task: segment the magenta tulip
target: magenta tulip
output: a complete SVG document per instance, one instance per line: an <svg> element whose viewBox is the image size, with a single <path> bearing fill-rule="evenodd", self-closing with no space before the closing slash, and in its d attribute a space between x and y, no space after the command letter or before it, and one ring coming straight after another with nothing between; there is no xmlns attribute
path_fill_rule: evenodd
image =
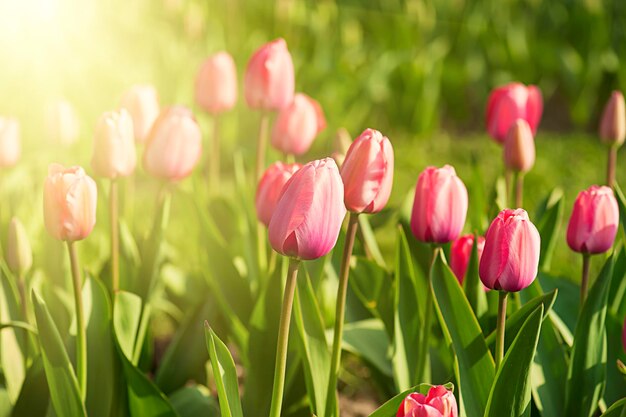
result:
<svg viewBox="0 0 626 417"><path fill-rule="evenodd" d="M624 143L626 136L626 109L624 97L620 91L613 91L611 96L604 109L599 129L600 136L603 142L609 145L615 145L619 146Z"/></svg>
<svg viewBox="0 0 626 417"><path fill-rule="evenodd" d="M469 234L460 237L451 244L450 253L450 267L460 283L462 285L466 274L474 243L474 235ZM484 248L485 238L481 236L478 236L477 248L478 254L478 259L480 260Z"/></svg>
<svg viewBox="0 0 626 417"><path fill-rule="evenodd" d="M258 185L256 193L255 202L257 216L260 222L267 226L269 226L272 215L275 209L282 191L283 187L295 172L301 168L301 165L296 163L292 164L285 164L281 162L276 162L269 167L263 175Z"/></svg>
<svg viewBox="0 0 626 417"><path fill-rule="evenodd" d="M615 239L619 221L619 209L612 190L608 187L594 185L588 189L580 192L576 200L569 222L567 232L567 243L572 250L581 253L592 254L603 253L610 249Z"/></svg>
<svg viewBox="0 0 626 417"><path fill-rule="evenodd" d="M321 107L317 101L304 94L296 94L292 103L280 111L278 115L272 131L271 143L274 148L286 154L301 155L307 152L310 148L315 138L326 126L326 121Z"/></svg>
<svg viewBox="0 0 626 417"><path fill-rule="evenodd" d="M527 122L534 136L535 135L542 115L543 105L541 92L538 87L531 85L527 87L520 83L510 83L493 90L489 97L486 114L486 119L487 129L490 135L498 142L503 143L510 127L518 119L522 119Z"/></svg>
<svg viewBox="0 0 626 417"><path fill-rule="evenodd" d="M232 108L235 104L237 100L237 76L235 63L231 55L223 51L215 54L206 59L201 66L196 79L195 92L195 97L196 101L201 108L210 113L214 114L226 111Z"/></svg>
<svg viewBox="0 0 626 417"><path fill-rule="evenodd" d="M458 408L455 397L452 392L447 390L444 386L432 386L426 396L420 393L412 393L407 396L399 407L396 417L458 417Z"/></svg>
<svg viewBox="0 0 626 417"><path fill-rule="evenodd" d="M468 207L468 195L466 187L456 173L452 166L446 165L442 168L428 167L419 176L416 188L411 220L411 229L416 238L422 242L435 243L448 243L458 238L464 226Z"/></svg>
<svg viewBox="0 0 626 417"><path fill-rule="evenodd" d="M274 250L286 256L307 260L318 258L328 253L336 243L346 211L343 199L344 192L343 185L336 163L330 158L308 162L290 178L283 188L282 192L269 225L269 240Z"/></svg>

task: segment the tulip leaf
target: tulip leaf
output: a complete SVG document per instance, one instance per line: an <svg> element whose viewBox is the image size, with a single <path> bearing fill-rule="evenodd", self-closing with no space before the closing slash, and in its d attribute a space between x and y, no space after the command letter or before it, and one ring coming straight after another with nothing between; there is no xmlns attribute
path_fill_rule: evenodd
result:
<svg viewBox="0 0 626 417"><path fill-rule="evenodd" d="M626 229L626 197L621 189L616 182L613 187L615 196L618 203L619 210L620 216L619 216L623 227Z"/></svg>
<svg viewBox="0 0 626 417"><path fill-rule="evenodd" d="M391 377L393 373L391 363L388 356L390 342L383 323L377 319L368 319L355 322L345 323L344 328L343 341L342 345L344 350L351 352L376 367L376 369L384 375Z"/></svg>
<svg viewBox="0 0 626 417"><path fill-rule="evenodd" d="M138 350L136 346L138 343L138 335L140 328L142 312L142 301L140 297L130 292L120 291L115 295L115 299L113 311L113 322L115 334L119 347L126 358L132 361L135 354L134 352Z"/></svg>
<svg viewBox="0 0 626 417"><path fill-rule="evenodd" d="M626 396L611 405L600 417L622 417L626 416Z"/></svg>
<svg viewBox="0 0 626 417"><path fill-rule="evenodd" d="M538 230L541 236L541 242L539 268L543 271L549 271L560 227L562 221L564 208L563 191L559 188L555 188L542 202L539 207L536 214Z"/></svg>
<svg viewBox="0 0 626 417"><path fill-rule="evenodd" d="M490 392L488 404L484 417L513 417L530 416L531 402L531 381L530 377L531 367L537 345L543 317L543 304L540 304L527 318L508 350L498 370Z"/></svg>
<svg viewBox="0 0 626 417"><path fill-rule="evenodd" d="M52 404L56 413L60 417L72 417L87 416L79 391L78 382L59 332L44 302L33 291L32 298L38 330L38 334L46 377L48 383Z"/></svg>
<svg viewBox="0 0 626 417"><path fill-rule="evenodd" d="M209 390L205 387L201 385L192 385L183 387L174 392L169 398L172 405L175 410L180 417L196 417L200 416L207 417L219 416L219 409Z"/></svg>
<svg viewBox="0 0 626 417"><path fill-rule="evenodd" d="M465 278L463 282L463 288L467 298L476 316L479 318L486 314L488 310L487 299L484 288L480 279L479 274L478 241L476 234L474 238L470 257Z"/></svg>
<svg viewBox="0 0 626 417"><path fill-rule="evenodd" d="M50 396L44 368L42 356L38 355L34 360L28 370L18 398L13 408L11 415L13 417L24 417L41 416L46 415L50 400Z"/></svg>
<svg viewBox="0 0 626 417"><path fill-rule="evenodd" d="M374 232L370 223L368 216L361 215L358 219L359 225L359 230L360 230L364 240L364 244L366 247L368 252L376 263L378 265L384 268L385 266L385 262L375 237Z"/></svg>
<svg viewBox="0 0 626 417"><path fill-rule="evenodd" d="M432 283L440 325L447 340L451 341L458 363L456 370L462 407L466 412L468 416L482 416L486 407L489 395L489 389L495 375L495 367L493 359L487 347L477 320L456 278L446 263L441 252L436 256L433 266L433 272Z"/></svg>
<svg viewBox="0 0 626 417"><path fill-rule="evenodd" d="M24 342L28 341L30 336L21 328L10 328L0 329L0 365L3 374L8 396L10 403L14 403L18 396L25 377L25 361ZM14 285L14 278L7 268L3 268L0 277L0 322L6 323L13 322L24 319L21 314L19 297L17 295L17 291Z"/></svg>
<svg viewBox="0 0 626 417"><path fill-rule="evenodd" d="M626 316L626 279L624 279L626 272L626 245L620 245L620 249L616 251L617 255L615 260L613 277L610 291L609 292L609 310L615 313L618 317L622 317Z"/></svg>
<svg viewBox="0 0 626 417"><path fill-rule="evenodd" d="M566 409L565 415L569 417L590 417L594 413L605 386L607 355L607 341L605 325L608 299L608 292L613 271L613 255L607 259L599 276L593 284L582 307L576 328L566 386Z"/></svg>
<svg viewBox="0 0 626 417"><path fill-rule="evenodd" d="M606 390L603 397L606 403L611 404L624 396L626 392L626 378L615 364L619 360L626 363L626 354L622 342L622 334L624 323L623 316L618 316L611 312L607 312L606 322L607 342L607 363Z"/></svg>
<svg viewBox="0 0 626 417"><path fill-rule="evenodd" d="M390 399L368 416L371 417L395 417L401 404L408 395L412 393L418 392L426 395L428 391L433 385L423 383L412 387L398 394ZM454 387L452 383L448 383L443 385L450 391L453 391Z"/></svg>

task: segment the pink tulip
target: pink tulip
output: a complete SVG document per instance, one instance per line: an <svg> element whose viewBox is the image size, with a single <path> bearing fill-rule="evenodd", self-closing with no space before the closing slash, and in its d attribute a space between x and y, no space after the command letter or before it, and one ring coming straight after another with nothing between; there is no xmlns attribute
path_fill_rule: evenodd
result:
<svg viewBox="0 0 626 417"><path fill-rule="evenodd" d="M160 109L157 91L152 85L134 85L122 96L120 107L125 108L130 114L133 122L134 134L134 138L137 143L144 143L146 140L152 126L159 114Z"/></svg>
<svg viewBox="0 0 626 417"><path fill-rule="evenodd" d="M46 110L45 119L46 130L54 143L66 146L74 144L78 140L79 132L79 124L78 117L72 105L67 100L59 100L49 104Z"/></svg>
<svg viewBox="0 0 626 417"><path fill-rule="evenodd" d="M457 177L455 170L452 166L446 165L442 168L428 167L419 176L416 188L411 220L411 228L413 233L418 240L431 243L446 243L457 239L464 226L468 207L468 195L467 190L461 179Z"/></svg>
<svg viewBox="0 0 626 417"><path fill-rule="evenodd" d="M599 132L601 138L603 142L609 145L619 145L623 144L626 137L626 109L624 97L620 91L613 91L611 96L604 109L600 125Z"/></svg>
<svg viewBox="0 0 626 417"><path fill-rule="evenodd" d="M229 110L236 104L237 98L237 76L235 63L231 55L226 52L222 51L211 56L204 61L197 75L195 89L195 97L196 101L201 108L210 113L214 114Z"/></svg>
<svg viewBox="0 0 626 417"><path fill-rule="evenodd" d="M295 257L306 260L315 259L325 255L333 248L336 243L346 211L343 200L343 184L336 163L330 158L308 162L290 178L283 188L282 192L269 225L269 240L274 250L286 256Z"/></svg>
<svg viewBox="0 0 626 417"><path fill-rule="evenodd" d="M44 186L44 217L46 229L56 239L67 241L75 241L84 239L91 233L96 221L97 188L93 179L86 175L83 169L77 166L66 168L58 164L52 164L49 168L47 177Z"/></svg>
<svg viewBox="0 0 626 417"><path fill-rule="evenodd" d="M341 173L344 184L345 198L345 203L348 210L357 213L377 213L387 204L392 188L394 165L394 157L393 148L388 138L383 136L378 130L367 129L351 144L341 168Z"/></svg>
<svg viewBox="0 0 626 417"><path fill-rule="evenodd" d="M163 110L155 122L150 132L146 145L143 162L147 172L157 178L172 181L180 180L188 176L199 161L202 151L202 144L201 131L190 110L181 106L174 106Z"/></svg>
<svg viewBox="0 0 626 417"><path fill-rule="evenodd" d="M450 250L450 267L462 286L466 274L474 243L474 235L469 234L460 237L452 243ZM478 252L479 261L482 255L485 243L485 238L481 236L478 236L477 248Z"/></svg>
<svg viewBox="0 0 626 417"><path fill-rule="evenodd" d="M605 252L611 248L616 236L619 220L619 213L618 204L610 187L594 185L578 194L569 222L567 232L567 242L572 250L581 253L597 254Z"/></svg>
<svg viewBox="0 0 626 417"><path fill-rule="evenodd" d="M255 52L249 61L245 75L244 84L245 96L248 106L254 109L269 110L280 110L288 106L293 100L295 84L293 62L284 39L278 39L264 45Z"/></svg>
<svg viewBox="0 0 626 417"><path fill-rule="evenodd" d="M537 274L540 251L540 236L536 227L529 219L527 212L522 209L505 209L498 214L491 224L486 234L484 250L479 265L479 275L484 286L490 289L503 290L509 292L517 292L529 286L534 280Z"/></svg>
<svg viewBox="0 0 626 417"><path fill-rule="evenodd" d="M122 109L118 112L109 112L102 115L96 128L94 140L94 149L92 159L92 167L97 175L108 178L114 178L127 176L132 174L136 165L136 154L133 129L133 123L130 115L126 109Z"/></svg>
<svg viewBox="0 0 626 417"><path fill-rule="evenodd" d="M20 130L17 120L10 118L4 118L0 117L0 168L8 168L14 166L18 161L21 155Z"/></svg>
<svg viewBox="0 0 626 417"><path fill-rule="evenodd" d="M533 135L527 122L522 119L517 119L510 128L507 134L504 144L504 162L506 167L514 172L523 173L528 172L534 164L535 160L535 145Z"/></svg>
<svg viewBox="0 0 626 417"><path fill-rule="evenodd" d="M284 164L281 162L276 162L269 167L263 175L258 185L256 193L255 204L258 218L265 226L269 226L271 218L279 199L283 187L295 172L301 168L301 164Z"/></svg>
<svg viewBox="0 0 626 417"><path fill-rule="evenodd" d="M399 407L396 417L457 417L458 413L458 408L455 397L452 392L447 390L444 386L434 386L430 388L427 396L420 393L412 393L407 396Z"/></svg>
<svg viewBox="0 0 626 417"><path fill-rule="evenodd" d="M310 148L314 139L326 126L326 122L323 112L319 103L303 93L299 93L295 95L292 103L280 111L273 128L271 142L273 147L286 154L301 155L307 152Z"/></svg>
<svg viewBox="0 0 626 417"><path fill-rule="evenodd" d="M527 87L520 83L515 82L494 89L490 95L487 106L486 119L487 128L490 135L498 142L503 143L510 126L518 119L524 119L528 124L534 137L541 118L543 107L541 92L538 87L531 85Z"/></svg>

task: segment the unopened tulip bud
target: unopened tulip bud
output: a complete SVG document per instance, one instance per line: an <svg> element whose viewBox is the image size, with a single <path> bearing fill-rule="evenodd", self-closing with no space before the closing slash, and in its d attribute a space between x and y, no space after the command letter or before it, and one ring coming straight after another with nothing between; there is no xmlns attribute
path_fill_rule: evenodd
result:
<svg viewBox="0 0 626 417"><path fill-rule="evenodd" d="M416 188L411 220L411 228L414 235L420 241L430 243L448 243L458 238L464 226L468 207L468 195L466 187L458 176L452 166L446 165L442 168L428 167L419 176Z"/></svg>
<svg viewBox="0 0 626 417"><path fill-rule="evenodd" d="M79 123L78 118L72 105L67 100L59 100L48 105L45 116L45 126L49 136L54 143L66 146L72 145L78 140L79 130Z"/></svg>
<svg viewBox="0 0 626 417"><path fill-rule="evenodd" d="M155 122L151 130L147 141L143 159L144 167L148 173L157 178L170 181L180 180L188 176L199 161L202 151L202 144L201 131L190 110L181 106L174 106L163 110Z"/></svg>
<svg viewBox="0 0 626 417"><path fill-rule="evenodd" d="M344 185L345 206L349 211L357 213L377 213L385 207L390 195L393 181L394 159L393 148L388 138L382 135L378 130L366 129L350 146L341 169L341 174Z"/></svg>
<svg viewBox="0 0 626 417"><path fill-rule="evenodd" d="M520 83L511 83L497 88L492 91L489 97L486 114L486 119L487 129L490 135L498 142L503 143L512 124L518 119L522 119L527 122L534 136L540 121L543 109L543 104L541 92L538 87L531 85L528 87Z"/></svg>
<svg viewBox="0 0 626 417"><path fill-rule="evenodd" d="M94 138L94 149L92 159L92 167L97 175L102 177L111 178L124 177L132 174L136 165L136 154L133 130L133 123L130 114L126 109L122 108L119 112L108 112L102 115L97 125Z"/></svg>
<svg viewBox="0 0 626 417"><path fill-rule="evenodd" d="M214 114L229 110L234 106L237 100L237 76L235 64L231 55L223 51L215 54L206 59L202 64L196 78L195 91L195 99L199 106L206 111Z"/></svg>
<svg viewBox="0 0 626 417"><path fill-rule="evenodd" d="M463 284L466 274L474 243L474 235L470 234L460 237L451 244L450 253L450 267L457 278L460 284ZM481 236L478 236L477 241L478 260L480 261L484 248L485 242L485 238Z"/></svg>
<svg viewBox="0 0 626 417"><path fill-rule="evenodd" d="M620 146L623 144L626 137L626 109L624 97L620 91L613 91L611 96L604 109L599 130L600 137L605 144L613 146Z"/></svg>
<svg viewBox="0 0 626 417"><path fill-rule="evenodd" d="M13 217L9 225L9 232L7 242L7 249L6 260L9 268L16 276L21 277L28 272L32 266L32 252L29 240L26 232L22 224L17 218Z"/></svg>
<svg viewBox="0 0 626 417"><path fill-rule="evenodd" d="M535 160L535 147L533 134L527 122L522 119L517 119L508 131L504 144L504 162L506 167L514 172L523 173L528 172L534 164Z"/></svg>
<svg viewBox="0 0 626 417"><path fill-rule="evenodd" d="M96 184L90 177L86 175L83 169L77 166L66 168L58 164L52 164L49 168L47 177L44 186L44 218L47 231L56 239L67 241L75 241L84 239L90 234L95 224L96 218L97 189Z"/></svg>
<svg viewBox="0 0 626 417"><path fill-rule="evenodd" d="M134 138L137 143L144 143L154 122L159 114L159 103L157 91L152 85L134 85L123 96L121 102L120 107L124 108L129 112L133 122Z"/></svg>
<svg viewBox="0 0 626 417"><path fill-rule="evenodd" d="M301 164L285 164L281 162L276 162L269 167L262 176L257 188L255 200L255 204L258 220L268 227L273 214L284 186L294 173L301 168Z"/></svg>
<svg viewBox="0 0 626 417"><path fill-rule="evenodd" d="M307 260L315 259L325 255L335 246L346 211L343 199L344 192L342 180L335 162L330 157L325 159L309 162L296 172L284 186L280 197L269 225L269 240L274 250L286 256Z"/></svg>
<svg viewBox="0 0 626 417"><path fill-rule="evenodd" d="M10 118L0 118L0 168L8 168L14 166L18 161L21 155L20 130L17 120Z"/></svg>
<svg viewBox="0 0 626 417"><path fill-rule="evenodd" d="M530 220L526 211L522 209L505 209L498 214L491 224L485 236L485 244L479 267L479 275L484 286L490 289L501 290L509 292L517 292L529 286L534 280L537 274L540 251L540 236L538 230Z"/></svg>
<svg viewBox="0 0 626 417"><path fill-rule="evenodd" d="M292 103L280 111L278 115L272 131L271 143L274 148L286 154L301 155L307 152L310 148L315 138L326 126L326 122L323 112L319 103L303 93L296 94Z"/></svg>
<svg viewBox="0 0 626 417"><path fill-rule="evenodd" d="M579 193L574 205L567 229L567 242L570 248L575 252L591 254L603 253L610 249L614 242L617 233L619 221L619 212L618 205L612 190L608 187L595 185Z"/></svg>
<svg viewBox="0 0 626 417"><path fill-rule="evenodd" d="M455 397L452 392L447 390L444 386L434 386L429 389L427 396L416 392L408 395L399 407L396 417L458 417L458 408Z"/></svg>

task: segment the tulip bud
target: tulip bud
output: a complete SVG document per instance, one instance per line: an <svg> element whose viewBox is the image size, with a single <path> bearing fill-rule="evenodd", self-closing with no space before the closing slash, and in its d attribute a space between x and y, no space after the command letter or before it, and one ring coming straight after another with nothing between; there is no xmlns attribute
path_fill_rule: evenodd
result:
<svg viewBox="0 0 626 417"><path fill-rule="evenodd" d="M211 56L204 61L196 77L195 94L196 101L201 108L210 113L219 113L230 109L236 104L237 98L237 80L236 67L232 56L226 52L221 51Z"/></svg>
<svg viewBox="0 0 626 417"><path fill-rule="evenodd" d="M344 194L345 204L348 210L357 213L377 213L387 204L392 188L394 164L394 155L392 146L388 138L383 136L380 132L372 129L367 129L351 144L341 169L341 174L344 185Z"/></svg>
<svg viewBox="0 0 626 417"><path fill-rule="evenodd" d="M403 401L398 410L396 417L458 417L458 408L455 397L452 392L447 390L444 386L434 386L430 388L427 396L417 392L409 394Z"/></svg>
<svg viewBox="0 0 626 417"><path fill-rule="evenodd" d="M510 83L493 90L489 97L486 114L486 119L487 129L490 135L498 142L503 143L510 128L517 119L522 119L527 122L534 136L541 118L543 107L542 97L541 92L538 87L531 85L527 87L520 83Z"/></svg>
<svg viewBox="0 0 626 417"><path fill-rule="evenodd" d="M13 217L9 225L9 231L7 243L7 250L6 259L9 269L18 277L24 276L32 266L32 251L27 234L21 222L15 217Z"/></svg>
<svg viewBox="0 0 626 417"><path fill-rule="evenodd" d="M306 260L315 259L325 255L333 248L336 243L346 211L343 199L343 184L336 163L330 158L308 162L290 178L283 188L282 192L269 225L269 240L274 250L286 256L295 257Z"/></svg>
<svg viewBox="0 0 626 417"><path fill-rule="evenodd" d="M132 119L134 131L134 138L137 143L144 143L154 122L159 114L159 104L157 91L152 85L134 85L122 97L120 107L124 108L129 112Z"/></svg>
<svg viewBox="0 0 626 417"><path fill-rule="evenodd" d="M21 155L20 130L17 120L10 118L0 118L0 168L8 168L14 166L18 161Z"/></svg>
<svg viewBox="0 0 626 417"><path fill-rule="evenodd" d="M79 123L78 118L72 105L67 100L60 100L49 104L46 110L45 121L46 129L53 143L59 144L65 146L73 145L78 139L79 131Z"/></svg>
<svg viewBox="0 0 626 417"><path fill-rule="evenodd" d="M602 142L608 145L615 145L620 146L623 144L626 137L626 109L624 97L620 91L613 91L611 96L604 109L600 125L599 132Z"/></svg>
<svg viewBox="0 0 626 417"><path fill-rule="evenodd" d="M199 160L202 152L202 144L201 131L190 110L180 105L163 109L149 133L143 160L146 171L156 178L172 181L181 180L189 175Z"/></svg>
<svg viewBox="0 0 626 417"><path fill-rule="evenodd" d="M97 188L93 179L86 175L83 169L77 166L66 168L58 164L50 164L44 187L44 217L46 229L56 239L67 241L75 241L84 239L90 234L95 224L96 218Z"/></svg>
<svg viewBox="0 0 626 417"><path fill-rule="evenodd" d="M411 229L416 238L422 242L435 243L445 243L450 242L458 238L464 226L468 207L468 195L467 190L461 179L457 177L455 170L452 166L446 165L442 168L428 167L419 176L416 188L411 219Z"/></svg>
<svg viewBox="0 0 626 417"><path fill-rule="evenodd" d="M295 84L293 62L284 39L278 39L264 45L255 52L249 61L245 75L244 84L245 96L248 106L254 109L269 110L280 110L288 106L293 100Z"/></svg>
<svg viewBox="0 0 626 417"><path fill-rule="evenodd" d="M593 254L602 253L610 249L616 237L619 220L619 213L618 204L610 187L594 185L578 194L569 222L567 232L567 243L574 252Z"/></svg>
<svg viewBox="0 0 626 417"><path fill-rule="evenodd" d="M342 165L345 159L345 157L352 143L352 139L348 131L344 127L337 130L333 144L333 148L332 157L336 162L338 166Z"/></svg>
<svg viewBox="0 0 626 417"><path fill-rule="evenodd" d="M462 286L466 274L474 243L474 235L469 234L460 237L451 244L450 253L450 267ZM481 258L485 243L485 238L478 235L477 242L478 259L480 260Z"/></svg>
<svg viewBox="0 0 626 417"><path fill-rule="evenodd" d="M271 142L273 147L286 154L301 155L307 152L310 148L314 139L326 126L326 122L321 107L318 102L304 94L299 93L295 95L292 103L280 111L273 128Z"/></svg>
<svg viewBox="0 0 626 417"><path fill-rule="evenodd" d="M295 172L301 168L301 164L284 164L281 162L276 162L269 167L262 176L257 188L255 200L255 204L258 218L265 226L269 226L272 215L275 209L283 187Z"/></svg>
<svg viewBox="0 0 626 417"><path fill-rule="evenodd" d="M514 172L523 173L528 172L534 164L535 160L535 148L534 139L528 123L522 119L517 119L508 131L504 144L504 162L506 167Z"/></svg>
<svg viewBox="0 0 626 417"><path fill-rule="evenodd" d="M94 150L92 158L92 167L97 175L108 178L114 178L127 176L132 174L136 165L136 154L135 145L133 137L133 123L129 113L125 108L117 112L108 112L102 115L96 128L94 140Z"/></svg>
<svg viewBox="0 0 626 417"><path fill-rule="evenodd" d="M486 234L484 250L479 265L479 275L484 286L488 288L510 292L517 292L529 286L534 280L537 274L540 251L540 236L536 227L529 219L527 212L522 209L505 209L498 214L491 224Z"/></svg>

